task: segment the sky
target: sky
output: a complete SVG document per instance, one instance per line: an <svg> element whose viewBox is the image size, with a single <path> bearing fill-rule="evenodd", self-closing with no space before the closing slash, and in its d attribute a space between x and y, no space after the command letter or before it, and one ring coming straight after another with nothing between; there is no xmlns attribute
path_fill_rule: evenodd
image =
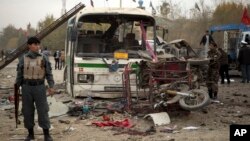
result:
<svg viewBox="0 0 250 141"><path fill-rule="evenodd" d="M38 22L44 20L45 17L52 14L56 19L60 17L61 16L62 4L62 0L0 0L0 31L4 28L10 24L15 26L17 28L21 28L26 29L26 26L30 23L32 27L36 28ZM93 0L94 4L94 7L119 7L120 5L120 0ZM173 4L178 4L186 10L193 8L195 4L198 0L172 0ZM80 2L81 2L87 6L91 6L90 4L90 0L66 0L66 10L70 10L72 8ZM162 0L144 0L143 6L145 6L147 10L151 10L150 9L149 7L150 1L152 1L153 6L156 7L162 3ZM138 1L140 0L136 0L136 3L131 0L121 0L122 2L122 7L137 7L138 5Z"/></svg>

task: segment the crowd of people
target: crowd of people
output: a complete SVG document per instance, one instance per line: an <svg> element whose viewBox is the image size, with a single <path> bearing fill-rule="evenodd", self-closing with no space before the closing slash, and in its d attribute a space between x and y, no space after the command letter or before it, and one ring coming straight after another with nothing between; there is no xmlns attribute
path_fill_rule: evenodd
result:
<svg viewBox="0 0 250 141"><path fill-rule="evenodd" d="M225 78L226 78L227 85L228 84L230 84L229 68L229 61L230 55L228 55L220 46L219 48L210 34L207 30L205 34L202 38L199 45L203 45L204 49L203 56L209 59L208 69L206 79L206 84L208 89L208 93L211 99L217 99L218 89L218 83L220 77L221 82L219 83L224 84ZM250 44L249 39L247 36L246 39L241 41L241 45L237 59L242 75L242 79L241 83L249 83L250 79L250 62L249 58L250 54ZM209 47L209 50L206 48Z"/></svg>

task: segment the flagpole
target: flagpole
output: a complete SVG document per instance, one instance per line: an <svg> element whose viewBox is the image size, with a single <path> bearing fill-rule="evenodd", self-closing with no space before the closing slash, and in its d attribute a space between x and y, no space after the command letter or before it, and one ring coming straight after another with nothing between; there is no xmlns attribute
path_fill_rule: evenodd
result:
<svg viewBox="0 0 250 141"><path fill-rule="evenodd" d="M120 0L120 8L122 8L122 0Z"/></svg>

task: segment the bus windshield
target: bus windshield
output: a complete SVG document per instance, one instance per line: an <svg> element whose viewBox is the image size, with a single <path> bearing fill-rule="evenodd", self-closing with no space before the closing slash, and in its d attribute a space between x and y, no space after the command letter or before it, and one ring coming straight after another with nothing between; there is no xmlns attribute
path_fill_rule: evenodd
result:
<svg viewBox="0 0 250 141"><path fill-rule="evenodd" d="M143 41L142 32L141 28L145 28L144 29L147 40L154 40L154 23L148 19L144 17L139 17L128 15L104 15L106 16L98 15L93 15L89 16L85 16L80 18L77 26L77 37L76 56L81 57L99 57L112 58L114 52L119 51L127 52L129 54L129 58L139 58L138 51L146 51L146 45L145 41L139 44L139 41Z"/></svg>

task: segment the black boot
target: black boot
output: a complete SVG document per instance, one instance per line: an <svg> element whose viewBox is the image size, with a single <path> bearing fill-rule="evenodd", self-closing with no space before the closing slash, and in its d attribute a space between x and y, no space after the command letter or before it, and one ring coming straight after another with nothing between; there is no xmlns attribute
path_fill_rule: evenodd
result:
<svg viewBox="0 0 250 141"><path fill-rule="evenodd" d="M29 133L27 137L26 136L25 141L30 141L35 139L34 134L34 130L32 129L28 129L28 133Z"/></svg>
<svg viewBox="0 0 250 141"><path fill-rule="evenodd" d="M53 140L49 133L49 129L43 129L44 137L44 141L53 141Z"/></svg>
<svg viewBox="0 0 250 141"><path fill-rule="evenodd" d="M210 99L214 98L213 97L213 93L211 89L209 89L208 92Z"/></svg>
<svg viewBox="0 0 250 141"><path fill-rule="evenodd" d="M217 93L219 92L216 91L215 90L213 99L217 99Z"/></svg>

